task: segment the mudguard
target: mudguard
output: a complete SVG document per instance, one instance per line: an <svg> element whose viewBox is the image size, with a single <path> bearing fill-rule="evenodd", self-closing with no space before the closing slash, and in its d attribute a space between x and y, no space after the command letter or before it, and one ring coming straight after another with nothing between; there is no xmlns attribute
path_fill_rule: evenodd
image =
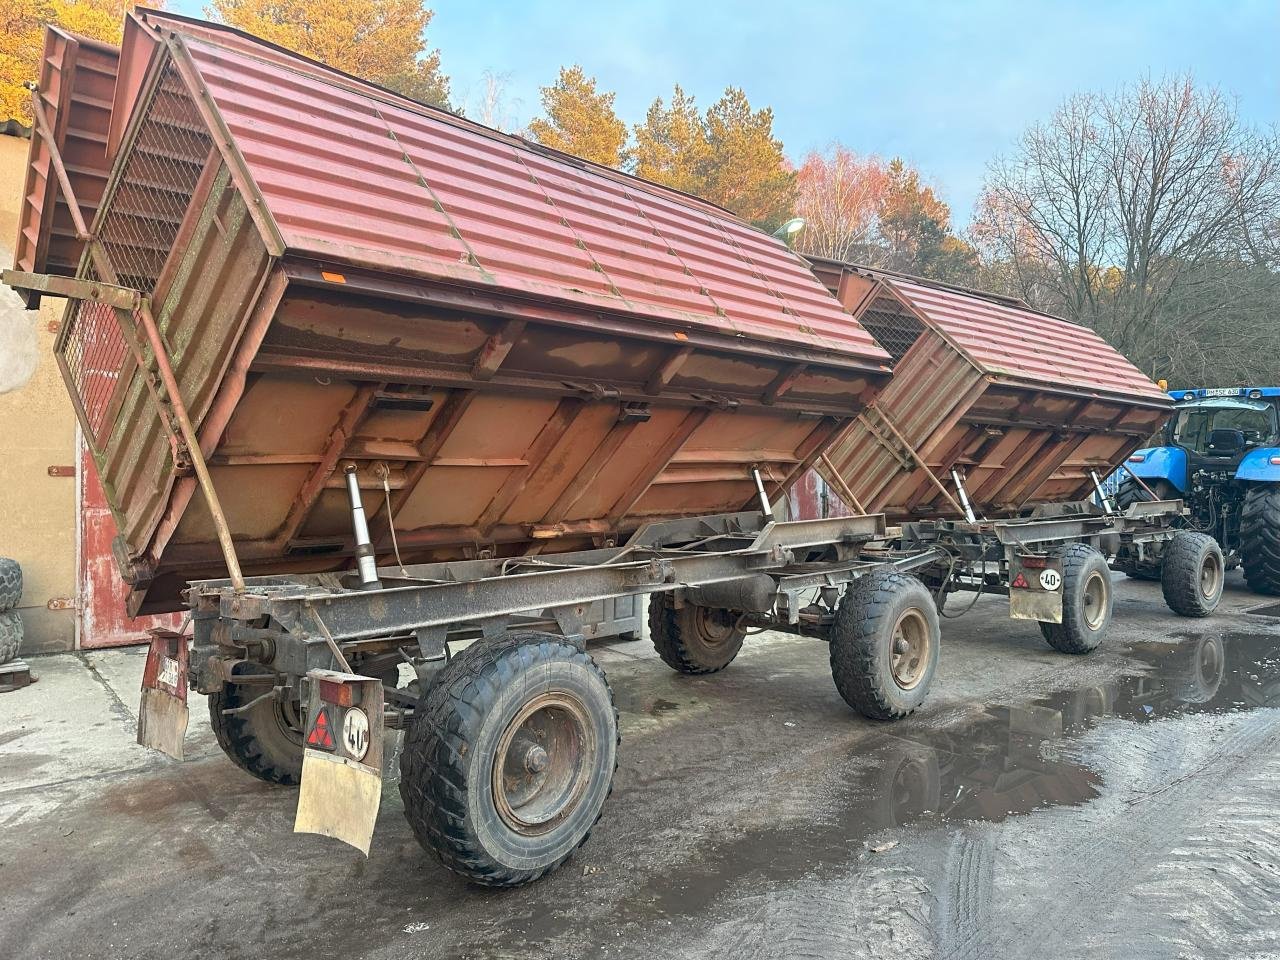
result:
<svg viewBox="0 0 1280 960"><path fill-rule="evenodd" d="M1235 478L1240 480L1280 483L1280 448L1273 447L1250 450L1237 467Z"/></svg>
<svg viewBox="0 0 1280 960"><path fill-rule="evenodd" d="M1158 480L1168 481L1180 492L1186 492L1188 469L1186 452L1178 447L1153 447L1136 450L1124 464L1125 470L1120 471L1122 480L1126 470L1145 481ZM1142 457L1141 461L1135 461L1135 457Z"/></svg>
<svg viewBox="0 0 1280 960"><path fill-rule="evenodd" d="M383 691L381 681L368 677L325 670L313 670L308 673L310 692L302 774L294 828L295 832L315 833L341 840L368 855L381 798L383 754Z"/></svg>

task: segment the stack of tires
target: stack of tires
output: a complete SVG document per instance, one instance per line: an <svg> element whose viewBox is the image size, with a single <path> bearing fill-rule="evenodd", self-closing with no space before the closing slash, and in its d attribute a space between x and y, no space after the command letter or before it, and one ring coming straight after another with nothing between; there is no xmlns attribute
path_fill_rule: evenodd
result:
<svg viewBox="0 0 1280 960"><path fill-rule="evenodd" d="M22 573L19 564L12 559L0 558L0 665L10 662L16 657L23 638L23 623L17 607L22 595Z"/></svg>

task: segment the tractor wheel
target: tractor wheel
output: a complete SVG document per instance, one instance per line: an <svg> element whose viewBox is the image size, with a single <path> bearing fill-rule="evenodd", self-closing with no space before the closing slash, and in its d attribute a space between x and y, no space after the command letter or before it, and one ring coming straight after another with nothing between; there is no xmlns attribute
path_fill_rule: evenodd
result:
<svg viewBox="0 0 1280 960"><path fill-rule="evenodd" d="M934 596L919 579L893 570L876 570L852 582L840 603L828 637L833 679L844 701L864 716L880 721L906 717L923 703L938 662L940 650L939 616Z"/></svg>
<svg viewBox="0 0 1280 960"><path fill-rule="evenodd" d="M678 608L674 605L675 598L669 591L652 595L649 604L649 623L651 639L660 657L668 666L684 674L699 675L716 672L728 666L739 653L746 633L737 626L738 616L729 610L698 606L687 602Z"/></svg>
<svg viewBox="0 0 1280 960"><path fill-rule="evenodd" d="M442 669L406 735L401 761L401 792L407 820L420 844L433 851L447 868L473 882L489 887L514 887L534 881L559 866L588 838L612 789L619 740L617 715L608 681L590 657L571 642L551 634L527 633L469 647Z"/></svg>
<svg viewBox="0 0 1280 960"><path fill-rule="evenodd" d="M1050 646L1062 653L1081 654L1090 652L1100 644L1111 619L1114 599L1109 567L1104 556L1088 544L1071 543L1059 552L1063 565L1062 599L1063 615L1061 624L1040 622L1041 632Z"/></svg>
<svg viewBox="0 0 1280 960"><path fill-rule="evenodd" d="M230 759L248 773L266 782L287 786L296 786L300 783L304 751L301 712L299 704L285 704L273 698L263 700L244 713L226 715L223 710L234 709L250 703L268 689L268 685L257 683L228 683L219 691L209 694L208 701L211 725L220 746Z"/></svg>
<svg viewBox="0 0 1280 960"><path fill-rule="evenodd" d="M1207 535L1183 530L1177 533L1164 549L1161 580L1164 598L1170 609L1180 616L1198 618L1206 617L1213 613L1221 600L1224 584L1224 560L1221 548L1213 538Z"/></svg>
<svg viewBox="0 0 1280 960"><path fill-rule="evenodd" d="M1242 565L1246 582L1253 592L1270 595L1280 595L1280 484L1256 484L1250 486L1246 494L1241 514L1240 535Z"/></svg>
<svg viewBox="0 0 1280 960"><path fill-rule="evenodd" d="M1117 508L1122 511L1132 504L1138 502L1150 502L1153 498L1136 480L1130 477L1119 484L1115 497ZM1149 565L1124 567L1123 572L1130 578L1147 581L1161 581L1161 570L1158 564ZM1179 499L1179 494L1172 484L1164 480L1147 481L1148 486L1156 493L1159 499Z"/></svg>

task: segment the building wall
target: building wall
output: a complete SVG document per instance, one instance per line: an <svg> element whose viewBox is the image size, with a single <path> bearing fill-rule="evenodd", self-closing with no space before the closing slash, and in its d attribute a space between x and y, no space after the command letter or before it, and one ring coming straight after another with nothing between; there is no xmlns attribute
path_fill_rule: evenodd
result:
<svg viewBox="0 0 1280 960"><path fill-rule="evenodd" d="M0 309L0 348L12 357L30 345L33 336L36 350L35 369L23 385L12 389L27 373L23 363L3 365L0 392L0 555L12 557L22 565L25 583L21 607L26 637L21 651L26 654L74 648L77 618L74 609L49 609L49 602L76 597L76 481L74 476L54 477L49 475L50 466L73 466L77 463L74 413L62 383L52 349L60 313L60 302L47 299L38 312ZM5 269L12 266L12 249L25 174L28 141L16 137L0 136L0 261ZM14 301L7 287L0 293L7 308Z"/></svg>

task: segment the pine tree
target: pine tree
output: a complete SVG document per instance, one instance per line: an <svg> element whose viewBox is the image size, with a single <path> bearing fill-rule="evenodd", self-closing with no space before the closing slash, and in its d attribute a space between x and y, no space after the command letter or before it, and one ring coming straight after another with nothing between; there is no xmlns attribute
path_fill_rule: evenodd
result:
<svg viewBox="0 0 1280 960"><path fill-rule="evenodd" d="M560 69L556 84L542 88L541 95L545 116L529 123L528 134L541 144L603 165L617 167L621 165L627 134L626 126L614 112L614 92L597 92L596 79L587 76L579 65Z"/></svg>

